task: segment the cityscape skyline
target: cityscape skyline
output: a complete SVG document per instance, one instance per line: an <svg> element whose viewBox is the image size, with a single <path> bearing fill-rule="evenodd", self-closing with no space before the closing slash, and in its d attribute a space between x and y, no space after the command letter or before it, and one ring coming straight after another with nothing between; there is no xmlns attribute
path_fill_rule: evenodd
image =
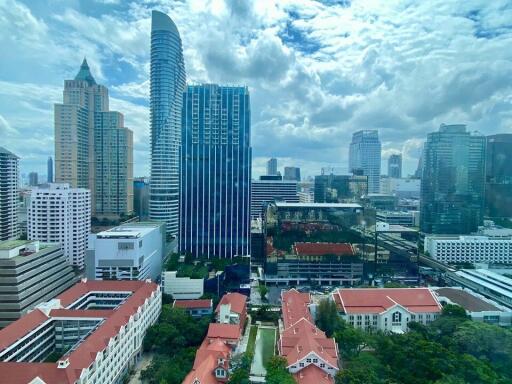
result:
<svg viewBox="0 0 512 384"><path fill-rule="evenodd" d="M406 8L389 4L369 6L358 2L328 5L317 2L233 6L208 4L202 10L192 3L158 7L175 21L183 37L185 64L192 83L247 84L251 92L253 105L254 178L264 173L265 161L275 156L281 165L300 167L304 176L314 176L324 166L346 166L348 155L347 140L358 129L378 129L383 145L382 162L392 153L403 152L403 175L413 173L426 132L434 132L441 122L466 124L471 131L477 130L486 135L510 131L506 93L510 85L510 69L506 66L507 52L500 48L510 40L510 32L498 17L498 5L448 5L437 11L435 2ZM71 77L85 55L97 80L111 89L111 108L126 112L126 125L134 130L135 176L149 176L149 33L150 9L138 3L69 8L54 18L55 7L50 4L46 7L10 2L0 12L11 15L3 20L4 30L11 31L3 39L5 49L1 73L3 78L0 96L0 129L7 139L4 145L15 153L23 154L19 164L23 174L35 171L45 175L45 159L53 154L52 113L50 105L60 99L62 79ZM384 37L380 32L374 37L397 57L394 61L385 50L369 43L369 36L399 12L402 20L391 28ZM12 25L22 15L31 22L23 31L29 38L21 46L34 45L32 49L21 51L10 39L21 32ZM435 72L437 80L434 88L425 90L422 100L410 97L415 87ZM440 31L448 30L450 38L442 42L421 29L427 25ZM346 25L327 33L321 23L332 23L337 17L344 18ZM419 52L414 52L414 38L406 33L413 30L420 31L417 38L428 39ZM474 100L467 99L467 91L480 83L487 84ZM42 39L58 51L58 55L42 55ZM449 70L442 74L436 73L440 56ZM93 32L97 24L102 31L119 38L105 40L102 34ZM433 19L440 11L450 20L442 23ZM244 26L232 16L244 15L249 22ZM211 15L204 27L194 30L206 16ZM364 14L376 14L378 21L370 22ZM347 58L337 66L336 60L343 52ZM491 99L499 104L499 108L487 108ZM407 103L391 102L408 98L416 101ZM213 34L205 34L203 28L218 31ZM488 77L483 77L490 65L493 69ZM477 53L485 48L488 59ZM457 54L442 53L448 48ZM420 54L425 58L420 64L417 59ZM270 83L281 85L269 90ZM220 32L216 25L227 25ZM280 99L278 106L270 101ZM63 57L58 63L53 56ZM285 139L289 145L280 145ZM472 46L472 53L465 46Z"/></svg>

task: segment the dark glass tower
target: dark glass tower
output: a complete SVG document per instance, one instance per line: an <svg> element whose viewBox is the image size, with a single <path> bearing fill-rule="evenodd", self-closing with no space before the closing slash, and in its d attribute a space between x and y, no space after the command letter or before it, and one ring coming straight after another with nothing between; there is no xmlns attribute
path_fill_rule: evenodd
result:
<svg viewBox="0 0 512 384"><path fill-rule="evenodd" d="M186 84L185 69L180 36L176 26L168 16L158 11L152 11L151 45L150 94L151 148L151 168L149 214L150 219L165 222L167 234L173 237L178 236L179 224L179 188L180 168L179 170L181 135L181 117L183 94Z"/></svg>
<svg viewBox="0 0 512 384"><path fill-rule="evenodd" d="M486 215L492 218L501 217L512 217L512 134L498 134L487 137L486 183L486 202L485 200Z"/></svg>
<svg viewBox="0 0 512 384"><path fill-rule="evenodd" d="M422 163L423 167L421 184L420 223L421 232L436 234L467 234L477 230L478 225L482 224L483 219L485 163L485 152L486 140L485 136L468 132L465 125L448 125L442 124L438 132L429 133L424 147Z"/></svg>
<svg viewBox="0 0 512 384"><path fill-rule="evenodd" d="M250 190L251 168L250 123L250 101L248 89L244 87L209 85L189 86L183 96L181 164L180 237L180 252L191 252L195 256L230 258L236 256L248 255L250 251Z"/></svg>

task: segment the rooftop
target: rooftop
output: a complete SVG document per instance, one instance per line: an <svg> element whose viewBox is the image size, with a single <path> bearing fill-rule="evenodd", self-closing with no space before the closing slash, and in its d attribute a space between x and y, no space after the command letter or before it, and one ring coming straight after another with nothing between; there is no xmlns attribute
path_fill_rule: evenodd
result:
<svg viewBox="0 0 512 384"><path fill-rule="evenodd" d="M442 296L447 298L454 303L458 304L468 311L472 312L491 311L500 311L500 309L478 297L465 290L453 288L440 288L435 291L438 295L438 296Z"/></svg>
<svg viewBox="0 0 512 384"><path fill-rule="evenodd" d="M218 338L224 340L237 340L240 338L241 334L240 326L237 324L210 323L207 334L207 338L212 339Z"/></svg>
<svg viewBox="0 0 512 384"><path fill-rule="evenodd" d="M1 241L0 244L0 251L6 251L11 250L24 245L32 243L34 241L28 240L9 240L5 241Z"/></svg>
<svg viewBox="0 0 512 384"><path fill-rule="evenodd" d="M231 304L231 311L242 315L245 311L246 306L247 298L246 296L236 292L234 293L228 293L223 296L219 302L215 311L216 312L220 312L220 306L224 304Z"/></svg>
<svg viewBox="0 0 512 384"><path fill-rule="evenodd" d="M354 251L351 244L345 243L336 243L320 242L316 243L302 242L296 242L293 246L294 251L298 255L320 256L327 255L334 255L338 256L349 255L354 255Z"/></svg>
<svg viewBox="0 0 512 384"><path fill-rule="evenodd" d="M299 207L308 208L362 208L362 206L358 204L352 203L302 203L280 202L275 202L275 206L284 208L289 207L294 207L301 208Z"/></svg>
<svg viewBox="0 0 512 384"><path fill-rule="evenodd" d="M293 288L287 291L282 291L281 296L282 310L282 314L284 326L285 329L289 327L301 319L304 318L311 322L313 321L311 314L308 307L311 302L311 298L309 293L302 293Z"/></svg>
<svg viewBox="0 0 512 384"><path fill-rule="evenodd" d="M173 305L173 307L178 308L190 309L195 308L212 308L213 304L212 300L210 299L197 299L195 300L174 300Z"/></svg>

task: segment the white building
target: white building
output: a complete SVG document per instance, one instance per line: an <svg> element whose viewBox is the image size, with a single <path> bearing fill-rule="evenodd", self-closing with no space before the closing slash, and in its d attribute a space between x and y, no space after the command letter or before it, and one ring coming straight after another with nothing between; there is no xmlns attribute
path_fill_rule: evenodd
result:
<svg viewBox="0 0 512 384"><path fill-rule="evenodd" d="M64 251L65 256L71 264L80 268L84 267L88 236L90 231L91 209L91 196L89 190L81 188L70 188L68 184L59 184L55 183L32 189L27 221L27 235L30 240L38 240L49 243L59 243Z"/></svg>
<svg viewBox="0 0 512 384"><path fill-rule="evenodd" d="M162 273L161 279L162 289L164 294L172 295L174 299L181 300L198 299L204 294L204 279L194 279L187 277L177 277L177 271L166 271Z"/></svg>
<svg viewBox="0 0 512 384"><path fill-rule="evenodd" d="M42 304L19 320L0 331L0 378L8 378L10 384L48 384L59 383L66 384L121 383L123 378L141 357L143 340L148 328L156 322L160 314L162 305L160 286L150 282L134 281L88 281L84 280L50 301ZM61 357L54 363L44 363L48 356L53 353L60 353Z"/></svg>
<svg viewBox="0 0 512 384"><path fill-rule="evenodd" d="M377 220L392 225L399 225L411 227L419 227L419 211L377 211Z"/></svg>
<svg viewBox="0 0 512 384"><path fill-rule="evenodd" d="M96 234L89 235L89 243L87 251L87 259L86 263L87 277L94 280L142 280L151 279L156 282L160 276L165 249L165 228L163 223L153 222L136 222L122 225Z"/></svg>
<svg viewBox="0 0 512 384"><path fill-rule="evenodd" d="M0 146L0 241L16 239L19 235L18 214L18 205L19 163L19 158L14 154Z"/></svg>
<svg viewBox="0 0 512 384"><path fill-rule="evenodd" d="M468 236L426 236L424 243L424 251L434 259L447 263L476 263L487 262L503 264L508 264L512 263L512 237Z"/></svg>
<svg viewBox="0 0 512 384"><path fill-rule="evenodd" d="M429 288L363 288L359 289L338 289L330 295L335 303L342 318L354 327L368 330L375 329L387 332L402 333L408 331L408 323L412 321L428 324L436 319L441 311L441 306L437 298Z"/></svg>
<svg viewBox="0 0 512 384"><path fill-rule="evenodd" d="M353 134L352 141L349 148L349 171L356 174L362 172L363 175L368 176L368 193L380 193L381 159L381 144L377 130L362 130Z"/></svg>
<svg viewBox="0 0 512 384"><path fill-rule="evenodd" d="M421 180L416 178L404 178L382 177L380 183L380 193L387 194L391 194L396 196L400 198L413 199L419 199L420 193Z"/></svg>
<svg viewBox="0 0 512 384"><path fill-rule="evenodd" d="M297 191L297 181L281 180L253 180L251 183L251 218L254 219L262 216L265 203L276 201L281 201L295 203L299 203L299 197Z"/></svg>

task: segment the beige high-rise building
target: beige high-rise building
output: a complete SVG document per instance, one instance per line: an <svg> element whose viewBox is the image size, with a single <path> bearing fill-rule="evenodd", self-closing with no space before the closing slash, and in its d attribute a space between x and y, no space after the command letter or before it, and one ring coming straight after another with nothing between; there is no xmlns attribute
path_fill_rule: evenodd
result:
<svg viewBox="0 0 512 384"><path fill-rule="evenodd" d="M97 84L89 69L85 58L79 71L73 80L65 80L63 95L63 103L55 105L55 183L67 183L73 188L86 188L91 191L92 215L108 216L132 213L133 209L133 146L132 132L124 127L122 115L117 112L110 112L108 90L105 86ZM102 126L103 116L111 113L122 118L108 120L121 122L115 125L114 130ZM118 184L130 186L118 188L112 193L112 178L116 178ZM104 145L99 152L95 149L96 145L102 145L106 143L112 143L116 145ZM99 170L109 178L96 175ZM102 138L103 133L109 135L107 139ZM109 202L112 197L116 202Z"/></svg>

